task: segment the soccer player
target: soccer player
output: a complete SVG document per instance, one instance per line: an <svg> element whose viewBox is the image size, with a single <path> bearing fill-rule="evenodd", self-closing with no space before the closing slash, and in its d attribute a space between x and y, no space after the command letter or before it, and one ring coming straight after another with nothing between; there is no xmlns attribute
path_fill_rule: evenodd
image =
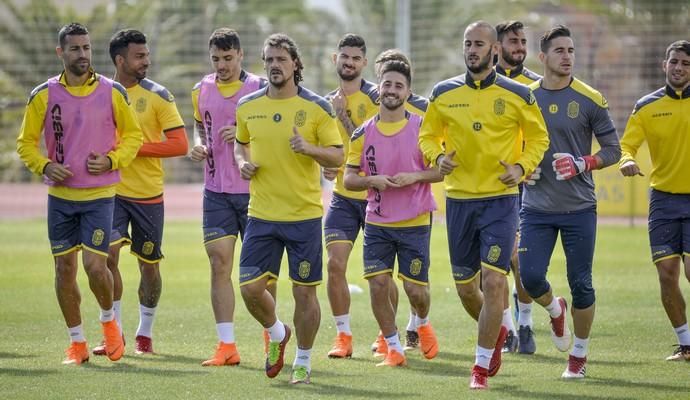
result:
<svg viewBox="0 0 690 400"><path fill-rule="evenodd" d="M532 300L520 282L519 264L517 253L518 234L516 238L514 250L511 257L511 269L514 275L516 304L515 303L518 328L517 333L512 319L508 292L506 292L505 307L503 317L503 324L509 331L502 352L513 352L518 351L523 354L533 354L536 350L536 344L533 337ZM525 35L523 22L517 21L507 21L496 25L497 36L499 45L498 62L495 68L498 73L526 85L538 80L541 76L526 68L523 64L526 58L527 50L527 40ZM522 182L519 186L518 209L521 209L523 187ZM518 142L519 149L522 150L522 142Z"/></svg>
<svg viewBox="0 0 690 400"><path fill-rule="evenodd" d="M124 341L113 310L113 277L106 264L111 233L116 186L120 179L119 169L128 165L135 157L142 142L142 133L133 110L129 104L126 90L120 84L95 73L91 66L91 44L87 28L77 22L62 26L58 34L57 56L63 63L64 71L34 89L29 98L17 143L17 150L20 157L30 171L43 176L48 188L48 233L55 264L55 285L58 302L63 314L71 341L63 364L80 364L89 360L89 352L83 331L80 309L81 297L77 282L78 262L78 251L83 250L82 261L92 290L100 307L100 318L108 359L118 361L124 353ZM42 154L38 144L43 135L48 156Z"/></svg>
<svg viewBox="0 0 690 400"><path fill-rule="evenodd" d="M131 245L131 252L137 257L140 271L139 300L139 323L135 338L135 354L153 354L152 328L161 291L162 283L159 266L163 255L161 251L164 218L162 158L187 155L188 143L184 124L175 104L174 98L166 88L146 77L150 62L146 36L139 31L130 29L117 32L110 40L109 52L116 69L115 80L124 86L132 103L144 135L144 143L131 164L121 170L121 182L117 185L114 208L113 227L107 265L113 276L114 288L114 298L113 307L116 319L121 330L121 301L123 290L122 278L118 265L121 246ZM93 355L105 355L105 346L101 344L93 349ZM127 230L131 224L131 236Z"/></svg>
<svg viewBox="0 0 690 400"><path fill-rule="evenodd" d="M364 193L347 190L343 184L343 169L324 168L324 178L336 181L331 202L324 223L324 231L328 261L327 265L328 271L327 292L337 332L336 338L328 356L332 358L350 357L353 352L353 344L349 310L351 300L346 275L347 263L355 241L359 232L364 226L366 202ZM352 132L377 111L378 93L375 84L362 78L362 71L367 66L366 43L361 36L350 33L342 37L338 44L337 52L333 54L333 59L339 79L339 88L326 95L326 99L330 100L337 117L339 130L344 146L344 154L346 154ZM397 303L397 289L395 293Z"/></svg>
<svg viewBox="0 0 690 400"><path fill-rule="evenodd" d="M387 49L380 53L375 60L375 71L377 79L381 80L381 70L384 63L395 60L400 61L408 65L412 77L412 66L408 57L400 49ZM419 342L419 337L416 326L417 316L414 310L414 306L410 303L410 309L407 327L406 326L405 345L404 350L407 351L418 348ZM412 92L404 104L406 110L423 118L428 106L428 100L424 97L416 94ZM374 354L380 356L385 356L386 352L378 352L378 343L385 344L385 339L382 334L372 347ZM397 286L391 284L392 292L391 301L396 301L393 308L397 311Z"/></svg>
<svg viewBox="0 0 690 400"><path fill-rule="evenodd" d="M483 20L469 24L464 33L464 60L469 72L436 84L420 131L420 146L426 158L433 161L444 175L447 195L446 212L450 256L456 288L465 309L478 323L478 343L469 388L488 389L488 376L496 374L501 364L501 352L508 330L501 326L505 285L517 228L517 184L525 177L525 172L534 170L549 144L542 116L529 88L495 73L492 62L498 50L496 30ZM519 152L515 142L524 139L524 152ZM481 291L477 278L481 273Z"/></svg>
<svg viewBox="0 0 690 400"><path fill-rule="evenodd" d="M680 40L668 46L662 66L666 80L665 86L641 98L637 103L628 121L621 141L622 155L619 168L624 176L643 175L635 160L638 149L644 141L648 142L652 165L650 180L649 236L653 261L657 269L661 291L661 299L666 313L677 336L678 346L666 360L673 361L690 361L690 331L688 327L685 302L679 284L680 269L683 263L686 279L690 280L690 179L690 170L687 157L690 152L690 68L690 41Z"/></svg>
<svg viewBox="0 0 690 400"><path fill-rule="evenodd" d="M367 190L367 210L364 234L364 275L369 281L372 311L385 338L385 349L381 344L376 351L386 353L384 360L378 366L406 366L405 352L401 345L395 321L396 309L390 298L390 286L395 284L392 276L396 255L398 260L398 275L403 281L404 288L416 314L416 327L422 352L425 358L432 359L438 352L438 343L429 319L430 297L428 286L429 246L431 227L431 213L436 207L431 191L430 182L440 182L444 177L423 156L417 144L421 117L406 111L404 105L410 94L411 74L409 65L400 61L388 61L382 65L379 89L381 99L380 112L355 131L352 137L345 176L345 185L349 190Z"/></svg>
<svg viewBox="0 0 690 400"><path fill-rule="evenodd" d="M571 343L571 334L568 327L567 302L563 297L555 297L546 277L551 256L559 233L566 258L567 276L572 298L572 311L575 336L567 367L561 377L567 379L584 377L589 338L595 312L595 291L592 284L592 269L596 232L596 200L592 171L610 166L619 160L621 152L617 133L608 111L608 103L601 94L573 76L575 57L574 43L568 28L558 25L545 33L541 38L539 58L544 66L544 77L530 86L542 110L551 142L540 165L541 173L530 176L533 185L526 185L521 213L521 237L518 251L523 285L531 297L548 311L551 319L552 340L559 351L568 351ZM591 155L592 135L596 138L602 149L595 154Z"/></svg>
<svg viewBox="0 0 690 400"><path fill-rule="evenodd" d="M243 178L250 180L249 216L240 257L240 287L245 304L252 315L269 333L270 339L265 366L266 375L271 379L281 371L284 361L284 352L291 335L291 329L277 318L275 300L266 289L269 282L278 280L280 266L273 262L275 255L287 250L290 278L293 283L293 296L295 300L294 321L297 339L297 351L293 367L291 383L309 383L311 372L311 350L320 322L320 309L315 288L322 280L322 244L320 167L337 168L343 163L342 143L330 102L298 84L302 79L303 64L296 43L285 34L273 34L265 40L262 53L264 67L269 79L268 87L243 98L237 108L237 128L235 154Z"/></svg>
<svg viewBox="0 0 690 400"><path fill-rule="evenodd" d="M234 255L234 249L238 234L244 235L247 222L247 209L249 201L249 182L241 178L234 156L234 146L236 131L236 110L239 99L266 86L266 80L242 69L243 53L238 32L228 28L219 28L213 32L209 39L209 56L214 73L205 76L192 90L196 134L200 143L195 145L190 155L191 159L198 162L205 160L203 215L204 242L211 268L211 301L215 319L218 342L214 356L203 362L202 366L239 365L240 357L235 344L234 322L235 296L231 277Z"/></svg>

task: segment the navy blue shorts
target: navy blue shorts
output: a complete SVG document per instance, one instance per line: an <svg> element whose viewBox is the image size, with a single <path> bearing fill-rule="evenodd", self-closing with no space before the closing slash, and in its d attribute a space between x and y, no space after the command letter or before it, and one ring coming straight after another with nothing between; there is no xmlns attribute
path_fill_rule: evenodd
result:
<svg viewBox="0 0 690 400"><path fill-rule="evenodd" d="M546 278L551 258L559 232L566 259L567 276L573 300L573 307L579 309L587 308L594 303L594 290L592 284L592 265L595 246L597 217L595 207L568 213L546 213L522 209L521 214L521 228L520 241L518 249L521 282L531 297L538 298L549 291L550 285Z"/></svg>
<svg viewBox="0 0 690 400"><path fill-rule="evenodd" d="M446 198L446 215L449 250L453 276L456 283L467 283L475 279L482 266L506 274L510 271L510 260L515 242L515 237L518 223L517 196L504 196L490 199L464 200Z"/></svg>
<svg viewBox="0 0 690 400"><path fill-rule="evenodd" d="M326 247L332 243L342 242L354 244L360 230L364 229L367 201L348 198L334 192L324 222L324 231Z"/></svg>
<svg viewBox="0 0 690 400"><path fill-rule="evenodd" d="M131 201L115 196L113 224L110 241L111 245L119 243L131 244L131 252L142 261L149 263L158 263L163 257L161 249L163 233L164 217L164 203L144 204ZM131 223L131 236L127 231Z"/></svg>
<svg viewBox="0 0 690 400"><path fill-rule="evenodd" d="M203 205L203 223L204 243L207 244L216 240L229 237L237 238L238 232L243 238L247 224L247 212L249 200L249 194L240 194L218 193L207 190L204 190Z"/></svg>
<svg viewBox="0 0 690 400"><path fill-rule="evenodd" d="M240 256L239 273L240 286L250 283L267 276L270 282L278 279L280 271L280 262L284 249L288 251L289 277L295 283L303 285L317 285L321 283L322 277L322 223L321 218L295 222L276 222L266 221L254 218L249 218L244 237Z"/></svg>
<svg viewBox="0 0 690 400"><path fill-rule="evenodd" d="M652 189L650 193L650 202L648 222L649 236L653 262L657 262L669 258L681 256L690 256L690 194L673 194Z"/></svg>
<svg viewBox="0 0 690 400"><path fill-rule="evenodd" d="M62 199L49 195L48 200L47 214L48 234L51 246L51 251L54 256L60 256L82 248L101 255L107 256L110 243L110 238L112 227L114 201L113 197L87 201L72 201Z"/></svg>
<svg viewBox="0 0 690 400"><path fill-rule="evenodd" d="M429 253L431 225L399 228L378 226L367 223L364 230L363 258L364 262L364 277L367 278L384 273L392 274L396 256L398 260L398 277L422 285L428 285Z"/></svg>

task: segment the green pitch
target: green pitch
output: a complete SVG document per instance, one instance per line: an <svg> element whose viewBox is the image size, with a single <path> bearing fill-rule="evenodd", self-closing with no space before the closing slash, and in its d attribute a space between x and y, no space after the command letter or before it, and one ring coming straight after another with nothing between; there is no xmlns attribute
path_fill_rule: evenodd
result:
<svg viewBox="0 0 690 400"><path fill-rule="evenodd" d="M250 316L238 297L235 321L237 341L242 360L238 368L201 368L200 362L211 355L217 340L209 297L209 267L201 242L201 229L198 223L170 223L166 226L163 294L154 328L154 345L157 355L146 357L133 356L134 335L138 321L138 271L134 258L123 253L121 270L126 283L123 304L123 323L128 345L125 357L117 363L93 356L83 367L67 367L60 365L68 338L53 290L53 270L44 221L0 223L0 397L4 399L75 398L169 399L186 398L212 399L317 398L437 399L479 397L489 399L688 399L690 395L690 363L664 362L676 340L661 306L655 268L651 265L645 228L599 227L594 277L597 294L597 314L593 330L586 380L568 383L559 378L566 364L567 353L559 353L550 342L547 313L538 307L534 312L537 353L531 356L507 354L498 377L490 379L490 390L484 394L470 393L468 384L476 340L476 324L463 311L450 278L445 229L442 225L435 225L432 238L432 299L431 320L439 338L440 352L436 359L427 361L418 352L408 353L408 369L376 368L368 348L378 331L369 307L368 286L361 276L361 241L354 249L348 274L350 281L365 290L352 296L352 327L356 338L353 360L330 360L325 357L335 333L323 284L319 289L322 312L321 328L313 351L312 386L293 386L287 383L295 350L295 339L288 345L285 370L274 380L264 377L261 328ZM86 336L91 347L101 341L97 307L82 270L78 278L82 292L82 313ZM285 267L279 283L279 318L291 325L293 304ZM568 296L563 255L559 248L552 261L550 275L556 293ZM402 294L398 323L404 330L409 309ZM682 277L686 299L690 299L690 287Z"/></svg>

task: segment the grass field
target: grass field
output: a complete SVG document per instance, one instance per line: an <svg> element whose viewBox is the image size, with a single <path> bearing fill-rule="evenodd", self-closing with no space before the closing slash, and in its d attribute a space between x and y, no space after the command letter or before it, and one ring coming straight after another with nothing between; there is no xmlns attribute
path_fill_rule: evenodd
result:
<svg viewBox="0 0 690 400"><path fill-rule="evenodd" d="M66 398L227 399L338 398L417 399L474 398L497 399L690 399L690 363L670 363L664 361L676 340L660 304L655 269L651 266L645 228L599 227L594 276L597 293L597 314L590 347L587 380L576 382L560 380L568 354L558 352L550 342L546 311L534 309L537 351L533 356L506 355L500 374L490 380L490 391L472 394L468 389L469 373L474 360L477 324L464 313L451 281L444 226L436 225L432 239L432 320L442 348L437 358L428 362L418 353L408 354L408 369L377 369L368 349L378 330L369 307L366 282L361 278L361 247L355 246L348 276L351 282L365 288L365 293L352 295L352 308L355 354L352 360L329 360L325 355L335 334L323 284L319 289L322 311L321 327L313 353L312 385L289 386L289 372L295 349L294 338L288 346L285 370L273 381L264 376L261 328L248 314L240 299L236 311L236 333L243 364L235 368L202 368L199 363L212 353L216 339L209 297L209 266L202 246L199 223L169 223L166 227L163 293L154 330L155 356L134 357L131 345L125 357L117 363L94 357L82 367L65 367L60 364L68 338L54 293L52 265L44 221L0 223L0 399ZM123 323L128 343L133 343L138 317L137 295L138 271L133 257L122 256L124 282ZM83 271L78 277L82 290L82 310L87 339L92 346L100 341L97 304L88 287ZM279 282L279 317L290 324L293 305L289 283L284 275ZM550 277L556 293L566 293L563 253L559 250L552 260ZM401 304L398 325L405 327L408 306ZM686 282L682 284L686 299L690 299L690 291Z"/></svg>

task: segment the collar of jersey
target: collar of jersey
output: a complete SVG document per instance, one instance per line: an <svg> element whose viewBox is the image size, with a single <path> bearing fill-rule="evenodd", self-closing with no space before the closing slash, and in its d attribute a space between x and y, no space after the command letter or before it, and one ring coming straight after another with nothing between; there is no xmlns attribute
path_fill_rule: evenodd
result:
<svg viewBox="0 0 690 400"><path fill-rule="evenodd" d="M84 84L83 86L89 86L94 84L98 79L98 77L93 68L89 68L89 72L90 76ZM64 86L67 87L66 79L64 75L65 71L63 70L60 74L59 79L59 83Z"/></svg>
<svg viewBox="0 0 690 400"><path fill-rule="evenodd" d="M465 75L465 83L470 87L474 89L479 89L484 89L494 84L496 80L497 75L495 70L492 71L484 80L480 81L479 88L475 84L475 82L468 71Z"/></svg>
<svg viewBox="0 0 690 400"><path fill-rule="evenodd" d="M496 71L500 74L506 76L507 76L512 79L518 76L522 73L524 69L524 65L522 64L521 64L514 68L509 70L511 74L507 74L505 69L501 66L497 64L496 67Z"/></svg>
<svg viewBox="0 0 690 400"><path fill-rule="evenodd" d="M671 87L670 85L666 85L666 94L670 97L674 99L685 99L690 98L690 86L686 87L679 96L678 92Z"/></svg>

